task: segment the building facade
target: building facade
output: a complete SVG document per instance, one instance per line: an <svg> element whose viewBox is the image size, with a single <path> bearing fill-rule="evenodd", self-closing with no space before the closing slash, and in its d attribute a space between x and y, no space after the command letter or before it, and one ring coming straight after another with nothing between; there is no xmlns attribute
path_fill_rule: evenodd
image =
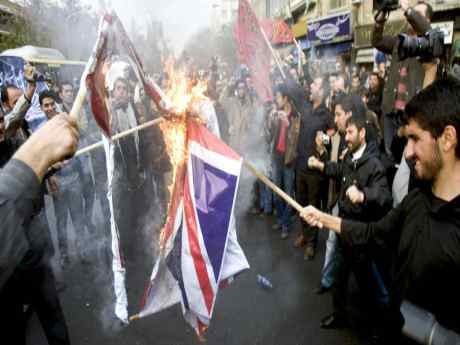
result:
<svg viewBox="0 0 460 345"><path fill-rule="evenodd" d="M18 5L7 0L0 0L0 40L2 35L6 35L10 34L11 26L10 28L11 21L13 17L19 15L21 9Z"/></svg>

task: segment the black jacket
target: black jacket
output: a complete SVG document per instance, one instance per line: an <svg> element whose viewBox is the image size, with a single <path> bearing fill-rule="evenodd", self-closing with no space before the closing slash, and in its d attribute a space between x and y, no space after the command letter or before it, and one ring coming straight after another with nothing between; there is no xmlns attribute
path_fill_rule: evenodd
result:
<svg viewBox="0 0 460 345"><path fill-rule="evenodd" d="M46 217L44 208L45 204L44 196L46 192L46 188L45 183L41 183L40 194L36 197L34 192L33 203L31 203L33 214L25 218L18 220L18 229L22 227L28 244L28 249L22 259L18 268L23 270L32 269L42 264L45 254L53 252L51 236ZM22 145L23 141L16 138L10 138L0 144L0 170L11 164L8 163L18 148ZM30 198L26 195L23 195L24 198ZM18 162L13 165L18 167ZM19 221L23 222L19 225Z"/></svg>
<svg viewBox="0 0 460 345"><path fill-rule="evenodd" d="M341 223L341 237L348 243L353 246L369 245L377 250L383 246L389 248L388 253L393 256L392 277L390 292L394 313L399 315L399 306L403 300L407 300L434 314L441 325L460 333L460 318L458 314L460 307L460 299L458 295L460 288L460 195L448 202L436 198L429 189L415 189L407 195L401 203L378 222L368 224L345 220Z"/></svg>
<svg viewBox="0 0 460 345"><path fill-rule="evenodd" d="M297 170L311 174L318 174L318 172L308 168L308 158L312 156L317 156L316 144L315 142L316 134L319 130L325 132L331 126L332 120L332 115L324 104L321 104L318 108L314 109L310 104L307 104L304 109L301 119L300 127L300 131L297 149L297 164L296 166Z"/></svg>
<svg viewBox="0 0 460 345"><path fill-rule="evenodd" d="M30 167L18 160L13 159L0 171L0 221L2 225L0 229L0 291L5 283L30 250L30 242L27 234L30 221L33 217L35 213L35 204L42 199L41 187L37 177Z"/></svg>
<svg viewBox="0 0 460 345"><path fill-rule="evenodd" d="M341 181L339 192L339 210L340 216L356 220L365 221L377 220L384 216L389 210L392 204L391 193L387 181L384 168L378 157L378 151L374 145L368 145L365 150L361 158L353 162L351 153L347 153L342 162L326 162L324 172L326 176L335 178ZM346 190L354 184L357 188L365 194L365 201L361 204L353 204L346 195Z"/></svg>

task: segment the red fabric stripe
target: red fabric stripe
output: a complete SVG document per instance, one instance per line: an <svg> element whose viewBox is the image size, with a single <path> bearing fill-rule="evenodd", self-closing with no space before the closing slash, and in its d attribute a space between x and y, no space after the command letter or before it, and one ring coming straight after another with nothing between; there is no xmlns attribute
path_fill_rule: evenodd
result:
<svg viewBox="0 0 460 345"><path fill-rule="evenodd" d="M198 233L196 225L196 221L191 198L188 180L186 176L184 183L184 206L185 220L187 224L187 229L189 241L189 245L195 268L200 286L208 311L209 315L211 314L214 297L213 290L209 278L205 261L201 253L201 249L199 244Z"/></svg>
<svg viewBox="0 0 460 345"><path fill-rule="evenodd" d="M192 119L188 119L188 131L189 141L194 141L198 143L204 147L210 150L225 156L232 159L239 160L241 157L227 145L222 141L211 133L207 128L201 125Z"/></svg>

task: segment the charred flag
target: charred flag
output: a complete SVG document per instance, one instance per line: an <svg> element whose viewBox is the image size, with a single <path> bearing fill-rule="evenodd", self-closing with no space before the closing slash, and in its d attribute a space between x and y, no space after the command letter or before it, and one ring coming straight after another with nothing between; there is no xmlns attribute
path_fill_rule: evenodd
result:
<svg viewBox="0 0 460 345"><path fill-rule="evenodd" d="M237 240L234 217L233 213L242 163L242 159L226 145L204 127L193 120L188 120L188 155L181 177L177 179L171 203L170 216L164 229L161 253L155 264L139 316L144 317L181 302L184 315L188 323L201 335L210 324L219 288L225 286L232 281L234 276L250 267Z"/></svg>

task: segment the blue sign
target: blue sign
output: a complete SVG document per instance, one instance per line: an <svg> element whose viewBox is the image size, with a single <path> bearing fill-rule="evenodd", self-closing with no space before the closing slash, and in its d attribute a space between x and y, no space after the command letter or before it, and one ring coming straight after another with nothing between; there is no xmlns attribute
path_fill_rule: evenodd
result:
<svg viewBox="0 0 460 345"><path fill-rule="evenodd" d="M315 45L320 45L340 42L347 41L352 39L351 26L351 13L349 12L327 17L308 23L308 39Z"/></svg>
<svg viewBox="0 0 460 345"><path fill-rule="evenodd" d="M25 62L22 58L10 56L0 56L0 87L4 85L13 85L25 91L27 84L24 78L24 66ZM46 120L46 116L41 110L39 103L39 93L44 90L48 89L46 83L38 81L36 90L32 100L32 104L26 115L26 120L29 124L29 128L33 131L42 125Z"/></svg>

